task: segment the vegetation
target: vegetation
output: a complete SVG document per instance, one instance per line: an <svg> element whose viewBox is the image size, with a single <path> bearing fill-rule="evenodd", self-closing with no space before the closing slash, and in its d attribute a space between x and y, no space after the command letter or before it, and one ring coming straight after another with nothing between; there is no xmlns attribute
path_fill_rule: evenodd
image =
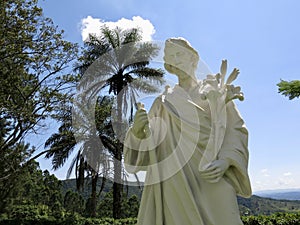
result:
<svg viewBox="0 0 300 225"><path fill-rule="evenodd" d="M65 84L65 80L60 78L62 75L67 76L64 72L69 63L77 57L77 46L62 39L63 31L59 31L53 24L51 19L43 17L42 10L38 8L36 0L12 0L10 1L1 1L0 6L0 17L1 21L0 28L0 76L0 119L2 127L0 147L1 157L5 152L9 153L9 149L17 147L29 132L37 132L39 127L49 114L53 113L53 109L65 96L62 91Z"/></svg>
<svg viewBox="0 0 300 225"><path fill-rule="evenodd" d="M110 168L109 164L111 159L109 153L100 140L107 140L108 138L113 139L113 132L110 119L113 98L105 97L99 97L95 109L95 117L97 120L96 129L90 129L89 124L91 122L85 119L87 125L84 129L84 133L79 138L75 138L74 134L82 132L72 125L72 112L70 107L62 109L63 113L60 119L62 123L57 133L55 133L46 141L45 146L50 148L46 155L46 158L52 158L53 169L56 170L65 164L72 152L76 150L77 153L71 164L66 177L69 177L74 169L76 177L76 189L82 192L84 190L85 178L91 178L92 185L90 186L91 190L88 203L90 207L90 216L95 217L97 213L96 211L97 205L97 182L100 173L102 175L104 180L106 175L110 172ZM101 194L101 192L104 187L104 181L102 184L99 194Z"/></svg>
<svg viewBox="0 0 300 225"><path fill-rule="evenodd" d="M140 44L141 36L139 29L124 30L103 28L100 36L90 35L79 58L77 45L64 40L63 33L53 24L52 20L43 16L42 9L37 6L37 0L10 0L0 2L0 164L0 224L68 224L72 225L91 224L135 224L141 195L141 191L137 186L129 188L126 194L122 183L124 171L121 164L122 158L122 144L115 130L123 130L119 127L130 121L138 92L151 93L157 91L156 86L163 84L163 71L149 67L150 60L157 52L156 46L146 43ZM238 199L244 224L300 224L300 201L287 201L267 199L254 196L249 199ZM71 106L73 102L74 86L80 83L79 89L85 90L86 97L96 96L95 121L87 117L86 126L81 131L72 126L72 115ZM68 160L73 150L78 152L73 160L68 175L75 169L76 180L60 181L47 171L41 171L35 159L45 154L47 158L52 158L53 169L58 169ZM35 147L25 142L28 134L36 134L52 117L60 123L59 129L46 141L46 150L37 154ZM300 96L300 81L281 81L278 85L280 93L292 99ZM93 76L83 76L95 62L103 66L101 70L90 70L88 74ZM113 130L111 114L112 110L116 111L117 125ZM78 60L74 71L68 69L72 60ZM80 139L76 139L74 133L86 134ZM106 181L107 175L112 175L115 182ZM89 129L89 123L95 123L95 130ZM85 111L79 106L74 109L80 112ZM113 169L109 168L112 161ZM108 91L102 96L104 90Z"/></svg>
<svg viewBox="0 0 300 225"><path fill-rule="evenodd" d="M254 215L256 216L261 214L265 215L269 215L280 212L293 213L300 213L300 200L280 200L269 198L265 198L254 195L249 198L244 198L238 197L238 202L240 207L240 211L241 215ZM62 181L62 193L66 193L67 190L71 190L76 191L76 180L72 179ZM142 193L141 189L135 183L128 188L128 196L137 196L138 200L140 201ZM106 183L106 186L103 191L104 195L110 191L112 187L112 182L108 180ZM87 188L83 193L82 191L82 195L86 200L90 194L90 188ZM101 186L101 181L98 181L97 187L100 188ZM89 183L89 181L86 182Z"/></svg>
<svg viewBox="0 0 300 225"><path fill-rule="evenodd" d="M41 171L36 163L32 163L27 173L24 172L20 185L7 200L6 208L0 214L0 224L135 224L138 211L141 192L136 186L129 187L129 195L123 194L120 220L113 219L113 208L112 182L108 182L103 192L99 197L97 207L97 215L94 219L90 218L90 210L89 201L90 193L86 193L85 196L76 191L76 180L59 181L54 175L50 175L48 171ZM292 201L276 200L254 196L249 199L239 199L240 208L248 211L241 211L242 217L244 224L295 224L299 223L300 217L300 201ZM101 186L98 180L97 188ZM86 179L88 186L90 182Z"/></svg>
<svg viewBox="0 0 300 225"><path fill-rule="evenodd" d="M13 0L0 2L0 17L2 22L0 26L0 84L0 173L0 195L1 199L0 210L5 210L8 206L10 198L19 185L22 185L21 177L25 177L35 159L45 154L47 158L51 158L54 170L61 167L75 148L79 148L77 156L72 162L69 173L75 168L78 189L83 191L83 181L86 175L92 178L92 191L88 203L91 216L96 216L97 200L101 192L96 193L96 186L99 174L104 178L101 191L104 187L106 174L112 173L116 182L113 185L114 218L120 218L122 203L121 198L123 190L122 181L122 144L111 129L111 117L112 104L106 104L112 101L112 97L101 97L97 92L96 121L96 129L90 130L89 135L80 141L75 139L72 124L71 105L74 92L74 85L78 84L80 77L82 88L89 82L90 77L83 77L87 68L93 64L96 59L100 58L106 66L106 70L93 74L97 81L103 82L104 86L109 88L108 94L114 95L117 101L116 108L118 121L123 120L122 114L128 108L133 109L136 96L140 91L150 93L156 91L155 85L163 82L163 72L158 69L153 69L148 66L151 58L156 54L157 48L151 44L138 44L141 39L141 34L138 29L124 30L117 29L113 30L103 27L101 37L91 35L86 42L81 57L77 56L77 45L63 40L63 33L53 24L52 20L43 16L42 9L37 6L37 0ZM49 138L45 145L48 149L33 156L36 151L35 147L25 142L27 135L34 133L38 134L39 129L45 125L45 121L49 122L49 118L53 118L61 123L59 130ZM78 59L75 70L80 74L68 74L67 69L74 59ZM110 167L111 157L115 169L111 172ZM73 207L66 206L71 212ZM69 198L76 198L70 194ZM104 145L98 145L101 141Z"/></svg>
<svg viewBox="0 0 300 225"><path fill-rule="evenodd" d="M287 97L291 100L295 98L299 98L300 96L300 80L296 80L290 81L280 80L282 81L277 84L278 88L278 92Z"/></svg>
<svg viewBox="0 0 300 225"><path fill-rule="evenodd" d="M26 219L17 218L9 219L0 219L0 225L13 225L17 224L24 225L30 225L34 224L45 225L111 225L134 225L138 222L136 218L117 219L109 218L86 218L76 215L66 215L65 217L55 220L52 218L47 217L33 218L29 217ZM243 220L244 225L298 225L300 222L300 214L277 213L269 216L262 215L260 216L252 216L242 217L242 222Z"/></svg>
<svg viewBox="0 0 300 225"><path fill-rule="evenodd" d="M296 225L300 223L300 213L296 214L290 213L276 213L271 215L265 216L267 215L251 216L243 216L242 218L243 223L244 221L244 225Z"/></svg>
<svg viewBox="0 0 300 225"><path fill-rule="evenodd" d="M0 199L0 212L8 208L11 204L10 199L20 188L27 181L23 178L35 167L34 159L43 153L33 156L36 150L33 146L25 142L25 138L31 133L37 133L45 124L46 119L53 114L53 109L66 98L63 90L65 87L68 74L66 70L69 63L73 60L77 58L77 45L68 42L63 39L63 31L58 30L54 25L51 19L45 18L42 14L42 9L37 6L37 0L12 0L0 2L0 107Z"/></svg>
<svg viewBox="0 0 300 225"><path fill-rule="evenodd" d="M251 198L242 198L238 197L238 201L240 208L241 215L269 215L280 212L299 213L300 211L300 201L298 200L278 200L269 198L265 198L253 195Z"/></svg>
<svg viewBox="0 0 300 225"><path fill-rule="evenodd" d="M161 85L163 81L163 72L159 69L153 69L148 67L151 58L156 54L157 48L151 44L141 44L137 43L141 40L141 35L138 29L123 30L117 29L111 30L103 26L101 36L90 35L80 56L74 70L79 72L80 82L78 81L78 91L76 97L70 99L69 104L73 104L73 109L65 107L61 109L56 117L61 123L58 133L53 134L47 141L45 146L49 148L46 158L52 158L53 169L57 169L64 165L74 148L78 152L70 167L68 175L70 175L74 167L78 190L83 190L83 181L85 176L90 176L92 179L92 190L89 202L91 209L91 216L96 217L97 196L96 187L99 174L103 177L102 186L98 195L100 194L105 184L105 178L112 174L114 178L113 189L113 218L121 218L121 210L123 186L123 179L127 177L121 175L126 173L122 167L122 156L123 148L122 139L115 131L126 130L122 127L129 122L125 113L129 107L132 113L138 92L143 92L152 93L157 91L157 84ZM95 106L91 105L86 102L91 102L93 98L97 99ZM77 121L83 121L79 127L73 126ZM112 116L115 112L116 116L113 127L113 120ZM102 90L106 87L110 88L106 92ZM100 96L101 93L105 93L105 96ZM74 75L74 80L76 80L77 75ZM111 171L111 163L114 167Z"/></svg>
<svg viewBox="0 0 300 225"><path fill-rule="evenodd" d="M113 173L114 178L113 189L113 218L120 218L123 187L123 177L124 171L122 167L122 158L123 146L122 138L124 131L123 125L128 123L126 114L129 108L132 116L133 109L136 102L136 97L139 92L152 93L158 91L157 86L163 84L163 71L149 67L150 61L157 53L158 48L150 43L140 43L142 38L140 30L135 28L127 30L121 30L120 28L110 29L105 26L101 28L101 35L90 34L88 40L85 41L85 47L82 55L79 59L75 68L82 76L79 87L84 93L83 104L85 104L86 100L92 98L95 93L108 89L105 93L114 95L116 99L115 114L115 127L114 131L119 131L120 133L116 133L116 138L109 140L109 144L106 146L112 155L114 168Z"/></svg>
<svg viewBox="0 0 300 225"><path fill-rule="evenodd" d="M142 189L138 186L136 182L133 182L132 186L131 183L132 182L128 182L128 189L125 190L125 194L128 196L136 195L140 201L141 198L142 192ZM76 186L76 179L68 179L62 181L62 190L63 196L67 191L71 191L75 192L77 191ZM81 195L85 200L89 198L91 193L91 181L90 177L85 179L85 184L86 188L81 192L80 193ZM111 191L113 186L113 182L109 180L105 180L105 185L102 191L100 196L97 197L101 198L107 193ZM97 184L97 190L98 194L100 190L101 189L103 180L102 179L98 179Z"/></svg>
<svg viewBox="0 0 300 225"><path fill-rule="evenodd" d="M76 192L75 181L73 188L66 191L63 190L62 181L59 181L54 175L50 175L48 171L41 171L37 163L32 163L26 172L23 173L18 187L13 190L10 196L6 198L5 208L0 211L0 218L12 220L18 219L31 220L47 219L54 220L64 220L68 218L68 216L89 217L90 215L91 208L89 199L90 195L87 195L85 199L80 193ZM137 215L139 204L139 198L134 195L129 196L124 194L122 205L122 218L136 217ZM97 217L112 217L112 191L103 194L99 198L100 201L97 205Z"/></svg>

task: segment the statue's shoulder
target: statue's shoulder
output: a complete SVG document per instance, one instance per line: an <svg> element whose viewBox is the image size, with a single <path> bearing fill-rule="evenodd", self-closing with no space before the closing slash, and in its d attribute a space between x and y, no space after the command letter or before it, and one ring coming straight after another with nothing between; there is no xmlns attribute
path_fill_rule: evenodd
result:
<svg viewBox="0 0 300 225"><path fill-rule="evenodd" d="M155 98L153 102L150 110L149 113L153 113L160 109L162 107L163 107L166 97L166 96L172 92L173 88L168 85L166 85L164 91Z"/></svg>

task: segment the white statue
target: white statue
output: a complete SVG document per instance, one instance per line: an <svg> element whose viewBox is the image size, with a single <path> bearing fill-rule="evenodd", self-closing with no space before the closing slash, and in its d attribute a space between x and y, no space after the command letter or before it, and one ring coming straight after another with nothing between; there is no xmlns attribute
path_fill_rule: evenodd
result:
<svg viewBox="0 0 300 225"><path fill-rule="evenodd" d="M248 133L243 121L232 100L238 98L242 101L243 97L239 87L235 87L230 83L237 78L239 71L235 68L225 83L227 61L222 61L221 72L215 75L209 75L202 81L197 81L195 73L199 58L198 54L184 38L171 38L166 41L164 52L165 69L178 77L178 85L172 88L168 87L154 102L148 114L141 104L136 113L132 127L128 130L124 145L124 161L126 170L132 174L142 170L147 172L138 218L138 225L242 225L236 196L251 197L251 187L247 171L248 163L248 151L247 147Z"/></svg>

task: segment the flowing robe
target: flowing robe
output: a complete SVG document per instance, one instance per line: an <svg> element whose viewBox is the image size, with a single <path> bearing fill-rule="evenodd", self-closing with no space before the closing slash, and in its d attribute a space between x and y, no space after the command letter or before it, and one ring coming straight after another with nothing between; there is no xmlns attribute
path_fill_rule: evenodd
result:
<svg viewBox="0 0 300 225"><path fill-rule="evenodd" d="M211 112L207 101L201 99L197 88L191 96L186 93L178 85L164 93L155 100L149 112L150 129L143 138L137 138L129 128L124 143L124 161L126 170L131 173L135 173L139 171L147 171L138 217L138 225L237 225L242 224L237 203L236 194L248 198L251 194L251 187L247 171L248 163L248 151L247 147L248 133L243 121L232 100L226 104L226 128L222 145L216 159L227 159L231 165L220 180L214 184L200 178L198 168L211 134Z"/></svg>

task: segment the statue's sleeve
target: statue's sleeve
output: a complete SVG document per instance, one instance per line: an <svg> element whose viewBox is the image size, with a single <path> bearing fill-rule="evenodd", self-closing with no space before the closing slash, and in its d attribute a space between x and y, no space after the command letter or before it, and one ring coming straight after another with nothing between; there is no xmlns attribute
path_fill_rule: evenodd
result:
<svg viewBox="0 0 300 225"><path fill-rule="evenodd" d="M124 144L123 152L124 156L124 165L127 172L132 173L136 173L140 171L146 171L148 167L148 166L152 164L150 161L151 157L150 156L150 151L153 151L155 147L155 143L154 138L155 140L151 126L149 130L151 132L150 133L147 137L143 138L139 138L135 136L133 132L132 132L130 127L125 137ZM159 112L160 105L159 103L159 99L156 99L153 104L150 110L148 115L149 117L154 116L156 116Z"/></svg>
<svg viewBox="0 0 300 225"><path fill-rule="evenodd" d="M131 128L130 127L126 134L123 151L124 155L124 165L127 172L131 173L135 173L139 171L146 171L149 164L149 154L148 147L146 143L149 140L144 139L140 139L135 136L131 130Z"/></svg>
<svg viewBox="0 0 300 225"><path fill-rule="evenodd" d="M249 158L248 145L248 131L245 125L244 121L241 117L233 101L227 102L226 110L227 118L225 135L223 143L219 153L218 158L227 160L231 165L225 174L225 178L235 189L238 195L245 197L250 197L252 193L251 188L250 182L248 174L248 162Z"/></svg>

